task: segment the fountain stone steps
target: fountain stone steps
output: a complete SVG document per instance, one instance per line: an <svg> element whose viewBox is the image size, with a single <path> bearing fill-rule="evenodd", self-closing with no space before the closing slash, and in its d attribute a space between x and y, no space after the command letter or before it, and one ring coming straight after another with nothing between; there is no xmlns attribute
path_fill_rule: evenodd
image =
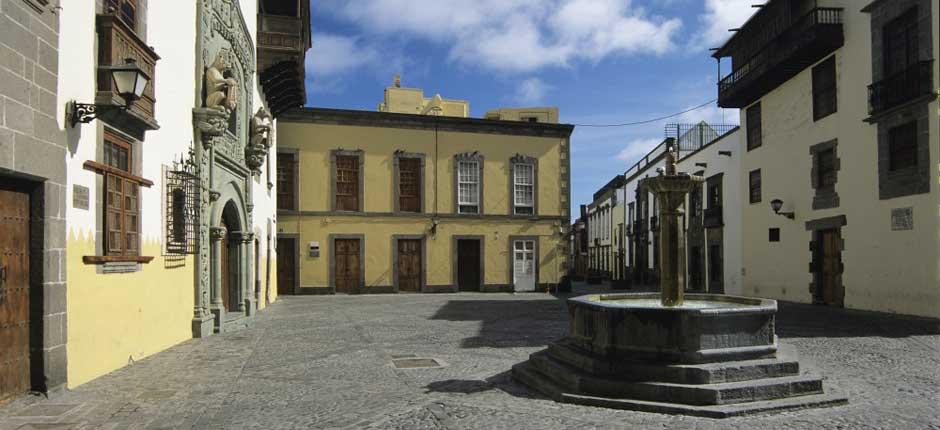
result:
<svg viewBox="0 0 940 430"><path fill-rule="evenodd" d="M823 393L822 380L818 377L807 375L785 376L771 378L710 384L687 384L649 381L643 382L633 382L604 377L597 377L558 361L546 353L534 353L529 362L537 377L550 379L554 385L563 389L564 393L615 398L627 398L648 401L678 403L690 405L715 405L759 401L814 394Z"/></svg>
<svg viewBox="0 0 940 430"><path fill-rule="evenodd" d="M697 364L664 364L641 362L628 362L621 360L609 360L593 356L574 345L561 341L549 345L547 352L553 359L596 376L631 381L652 381L691 384L710 384L799 375L799 363L787 347L778 351L778 357L750 360Z"/></svg>

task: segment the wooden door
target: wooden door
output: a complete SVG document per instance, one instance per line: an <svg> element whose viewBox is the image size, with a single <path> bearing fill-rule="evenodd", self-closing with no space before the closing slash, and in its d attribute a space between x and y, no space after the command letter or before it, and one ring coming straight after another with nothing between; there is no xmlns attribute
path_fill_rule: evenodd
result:
<svg viewBox="0 0 940 430"><path fill-rule="evenodd" d="M708 253L709 266L708 269L708 277L709 281L708 286L708 292L712 294L724 294L723 278L723 263L722 246L718 244L713 244L709 246Z"/></svg>
<svg viewBox="0 0 940 430"><path fill-rule="evenodd" d="M286 295L293 294L296 282L295 276L296 272L297 257L296 252L296 239L292 238L277 238L277 291L278 295Z"/></svg>
<svg viewBox="0 0 940 430"><path fill-rule="evenodd" d="M223 238L221 243L219 256L221 265L220 271L221 279L220 291L223 305L226 310L232 310L230 289L232 285L231 284L230 250L229 248L230 244L229 235L227 232Z"/></svg>
<svg viewBox="0 0 940 430"><path fill-rule="evenodd" d="M0 405L16 396L30 390L30 336L29 245L30 241L29 232L29 196L24 193L0 190Z"/></svg>
<svg viewBox="0 0 940 430"><path fill-rule="evenodd" d="M818 252L819 261L817 279L818 277L818 291L817 289L818 300L823 304L831 306L842 306L844 295L838 281L841 274L841 239L837 230L833 229L820 231L818 244L820 248Z"/></svg>
<svg viewBox="0 0 940 430"><path fill-rule="evenodd" d="M335 249L335 277L336 293L358 294L361 281L360 276L361 270L360 247L361 245L359 239L336 239L334 243Z"/></svg>
<svg viewBox="0 0 940 430"><path fill-rule="evenodd" d="M398 276L398 286L399 292L421 292L422 275L421 271L422 265L422 241L419 239L402 239L398 241L398 266L397 270Z"/></svg>
<svg viewBox="0 0 940 430"><path fill-rule="evenodd" d="M479 240L457 240L458 245L457 253L458 291L481 291L481 284L482 274L480 270L481 253Z"/></svg>

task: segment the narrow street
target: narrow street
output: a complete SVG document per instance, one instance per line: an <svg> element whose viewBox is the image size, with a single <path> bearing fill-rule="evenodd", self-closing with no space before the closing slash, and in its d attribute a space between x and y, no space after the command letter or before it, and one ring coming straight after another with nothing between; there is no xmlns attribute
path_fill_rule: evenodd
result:
<svg viewBox="0 0 940 430"><path fill-rule="evenodd" d="M783 303L780 308L777 331L782 343L797 348L806 371L822 373L828 386L849 395L849 406L725 420L714 420L601 409L555 403L508 379L508 369L566 332L564 302L548 294L465 294L283 297L261 315L250 329L185 343L52 398L26 397L0 408L0 429L269 429L274 428L427 429L674 428L940 429L936 409L940 396L940 327L932 321ZM578 284L576 294L585 293L590 287Z"/></svg>

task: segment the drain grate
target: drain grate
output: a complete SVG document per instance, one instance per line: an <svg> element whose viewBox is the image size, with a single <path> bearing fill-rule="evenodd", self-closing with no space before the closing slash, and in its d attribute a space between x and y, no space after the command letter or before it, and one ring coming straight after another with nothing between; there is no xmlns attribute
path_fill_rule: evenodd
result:
<svg viewBox="0 0 940 430"><path fill-rule="evenodd" d="M403 358L391 360L394 366L399 369L408 369L431 368L435 368L442 367L440 363L437 360L429 358Z"/></svg>

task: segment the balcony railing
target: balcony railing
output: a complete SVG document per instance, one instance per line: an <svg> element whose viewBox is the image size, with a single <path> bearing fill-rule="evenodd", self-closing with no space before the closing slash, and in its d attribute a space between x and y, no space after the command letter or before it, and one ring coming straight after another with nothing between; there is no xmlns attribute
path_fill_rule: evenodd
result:
<svg viewBox="0 0 940 430"><path fill-rule="evenodd" d="M735 70L719 82L719 106L724 107L744 107L843 45L844 39L842 28L842 8L815 8L794 22L790 26L759 49L742 64L735 64Z"/></svg>
<svg viewBox="0 0 940 430"><path fill-rule="evenodd" d="M869 114L874 115L920 97L933 94L933 60L926 60L912 65L906 69L869 86Z"/></svg>
<svg viewBox="0 0 940 430"><path fill-rule="evenodd" d="M156 125L155 118L155 95L154 88L156 81L155 66L159 56L125 24L114 15L106 14L97 15L98 50L97 93L96 102L107 104L123 104L123 99L119 96L108 67L125 63L125 59L135 59L138 67L151 77L141 97L132 104L131 111L141 117L152 126Z"/></svg>
<svg viewBox="0 0 940 430"><path fill-rule="evenodd" d="M706 228L719 227L723 226L723 215L722 206L714 206L716 207L711 207L704 210L703 222L703 226Z"/></svg>

